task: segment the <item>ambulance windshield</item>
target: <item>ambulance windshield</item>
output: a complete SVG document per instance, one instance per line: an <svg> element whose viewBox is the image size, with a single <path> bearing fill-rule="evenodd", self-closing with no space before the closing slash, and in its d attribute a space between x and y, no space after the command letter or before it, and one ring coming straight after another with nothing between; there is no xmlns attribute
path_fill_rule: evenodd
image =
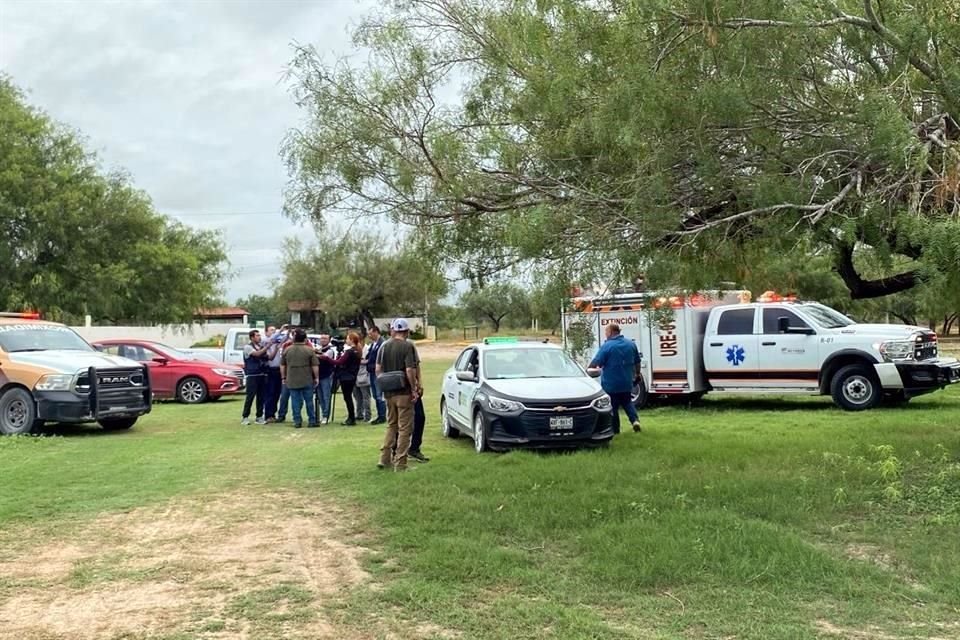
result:
<svg viewBox="0 0 960 640"><path fill-rule="evenodd" d="M0 349L8 353L60 350L91 351L92 347L77 334L69 328L61 326L40 324L16 324L14 325L0 325Z"/></svg>
<svg viewBox="0 0 960 640"><path fill-rule="evenodd" d="M801 305L801 309L817 323L820 327L828 329L834 329L846 327L855 324L854 321L833 309L821 304L813 303Z"/></svg>
<svg viewBox="0 0 960 640"><path fill-rule="evenodd" d="M486 378L491 380L504 379L545 378L559 378L582 377L587 374L563 351L559 349L535 348L524 348L522 349L499 349L488 351L484 357L484 366Z"/></svg>

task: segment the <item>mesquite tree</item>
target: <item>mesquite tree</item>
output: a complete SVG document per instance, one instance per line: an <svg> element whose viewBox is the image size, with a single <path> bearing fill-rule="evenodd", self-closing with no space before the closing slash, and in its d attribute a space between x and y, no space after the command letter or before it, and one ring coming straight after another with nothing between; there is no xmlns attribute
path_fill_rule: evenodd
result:
<svg viewBox="0 0 960 640"><path fill-rule="evenodd" d="M531 260L564 265L574 278L582 272L628 275L643 269L654 283L696 287L723 281L769 281L787 265L826 256L853 298L874 298L906 291L921 283L936 289L960 290L960 17L955 3L938 0L533 0L401 0L357 29L356 41L370 53L362 62L328 62L310 47L299 49L290 69L297 100L309 114L307 125L291 133L284 151L293 176L286 201L290 214L316 217L344 207L414 225L439 255L468 267L473 281Z"/></svg>

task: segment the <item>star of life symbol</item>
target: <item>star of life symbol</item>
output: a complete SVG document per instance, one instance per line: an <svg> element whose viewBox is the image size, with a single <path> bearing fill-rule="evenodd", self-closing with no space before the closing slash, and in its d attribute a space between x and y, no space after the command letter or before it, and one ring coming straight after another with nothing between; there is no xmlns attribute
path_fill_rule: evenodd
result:
<svg viewBox="0 0 960 640"><path fill-rule="evenodd" d="M744 348L738 345L733 345L726 350L726 359L734 366L738 366L744 362L745 358L745 352Z"/></svg>

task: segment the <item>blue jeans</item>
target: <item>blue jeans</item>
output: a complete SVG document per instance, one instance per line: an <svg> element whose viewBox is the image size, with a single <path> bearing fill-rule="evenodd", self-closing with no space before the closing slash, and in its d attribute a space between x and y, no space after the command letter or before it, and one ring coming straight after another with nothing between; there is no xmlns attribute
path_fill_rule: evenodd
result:
<svg viewBox="0 0 960 640"><path fill-rule="evenodd" d="M302 425L302 409L305 404L308 418L308 424L317 424L317 418L313 401L313 387L308 386L301 388L288 390L289 396L292 401L292 418L294 426Z"/></svg>
<svg viewBox="0 0 960 640"><path fill-rule="evenodd" d="M318 388L317 389L321 412L323 418L329 420L330 416L332 395L333 377L329 376L319 380Z"/></svg>
<svg viewBox="0 0 960 640"><path fill-rule="evenodd" d="M613 405L613 433L620 433L620 411L621 407L626 412L631 424L640 419L637 416L637 409L633 404L633 400L629 391L621 393L607 393Z"/></svg>
<svg viewBox="0 0 960 640"><path fill-rule="evenodd" d="M386 418L386 403L382 392L377 385L375 373L370 373L370 393L374 400L376 405L377 417L375 418L379 421L384 421Z"/></svg>
<svg viewBox="0 0 960 640"><path fill-rule="evenodd" d="M290 400L290 391L286 384L282 384L278 407L276 416L278 420L285 420L288 411Z"/></svg>
<svg viewBox="0 0 960 640"><path fill-rule="evenodd" d="M632 400L631 391L619 393L609 393L612 403L614 433L620 433L619 414L620 407L624 409L631 424L638 422L638 415Z"/></svg>

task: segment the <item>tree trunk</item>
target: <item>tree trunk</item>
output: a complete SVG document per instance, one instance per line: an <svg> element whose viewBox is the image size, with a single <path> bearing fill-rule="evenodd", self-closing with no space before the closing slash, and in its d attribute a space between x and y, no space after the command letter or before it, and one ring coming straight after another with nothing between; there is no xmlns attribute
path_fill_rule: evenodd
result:
<svg viewBox="0 0 960 640"><path fill-rule="evenodd" d="M844 282L848 289L852 299L865 299L882 297L908 290L919 284L920 279L917 271L910 271L875 280L864 280L857 271L853 262L854 246L847 244L836 247L835 270Z"/></svg>
<svg viewBox="0 0 960 640"><path fill-rule="evenodd" d="M889 313L904 324L909 325L916 326L917 324L916 319L899 313L895 311L891 310Z"/></svg>
<svg viewBox="0 0 960 640"><path fill-rule="evenodd" d="M952 330L954 325L960 317L960 314L952 314L945 317L943 327L942 335L948 336Z"/></svg>
<svg viewBox="0 0 960 640"><path fill-rule="evenodd" d="M363 337L365 338L367 333L368 329L375 326L375 318L369 309L360 309L360 316L361 322L358 323L361 327Z"/></svg>

